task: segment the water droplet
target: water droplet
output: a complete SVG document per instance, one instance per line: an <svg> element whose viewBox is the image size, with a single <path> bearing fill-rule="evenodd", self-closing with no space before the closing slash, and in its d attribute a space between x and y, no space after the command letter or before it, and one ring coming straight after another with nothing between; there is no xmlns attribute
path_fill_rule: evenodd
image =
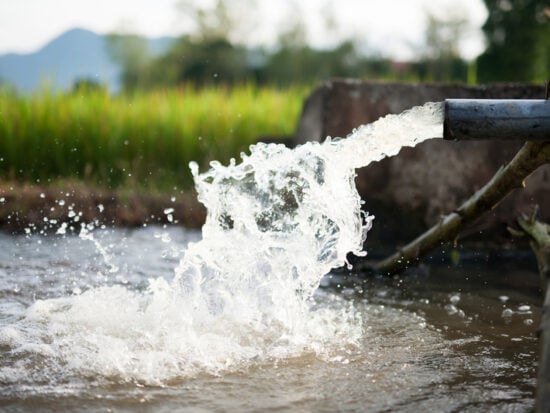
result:
<svg viewBox="0 0 550 413"><path fill-rule="evenodd" d="M64 221L58 229L57 228L56 234L63 235L66 233L66 229L68 224L65 222Z"/></svg>
<svg viewBox="0 0 550 413"><path fill-rule="evenodd" d="M507 318L511 317L514 313L512 310L507 308L502 311L502 317Z"/></svg>
<svg viewBox="0 0 550 413"><path fill-rule="evenodd" d="M450 299L449 299L452 304L456 304L460 301L461 297L460 299L460 294L455 294L451 296Z"/></svg>
<svg viewBox="0 0 550 413"><path fill-rule="evenodd" d="M498 297L501 302L506 303L509 299L509 297L505 295L502 295Z"/></svg>
<svg viewBox="0 0 550 413"><path fill-rule="evenodd" d="M530 308L531 309L529 305L522 305L518 307L518 311L521 312L525 313L526 312L530 312Z"/></svg>

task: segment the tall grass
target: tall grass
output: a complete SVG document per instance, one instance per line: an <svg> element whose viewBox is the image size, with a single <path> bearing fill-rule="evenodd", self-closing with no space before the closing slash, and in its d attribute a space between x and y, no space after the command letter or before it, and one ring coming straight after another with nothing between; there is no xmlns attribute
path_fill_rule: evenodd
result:
<svg viewBox="0 0 550 413"><path fill-rule="evenodd" d="M77 178L108 187L134 185L148 188L165 189L173 187L188 188L191 184L188 162L195 160L204 168L214 158L226 163L232 157L236 157L261 135L284 136L294 133L306 88L296 87L284 90L245 85L229 89L214 87L199 89L188 86L181 89L112 96L101 90L81 90L70 93L58 93L43 91L26 97L6 90L0 90L0 178L46 182L61 178Z"/></svg>

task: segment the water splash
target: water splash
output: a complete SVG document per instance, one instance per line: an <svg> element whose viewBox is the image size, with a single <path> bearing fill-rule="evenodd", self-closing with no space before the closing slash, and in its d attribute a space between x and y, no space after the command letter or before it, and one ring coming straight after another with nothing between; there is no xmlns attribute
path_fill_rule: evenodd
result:
<svg viewBox="0 0 550 413"><path fill-rule="evenodd" d="M411 146L427 138L442 136L442 104L431 103L398 115L392 115L356 130L346 139L328 139L322 143L308 143L293 150L280 145L256 144L238 165L233 159L227 167L213 161L209 171L199 175L197 164L191 166L200 200L209 210L200 241L189 245L170 283L161 278L151 279L147 291L135 291L119 286L104 286L73 296L37 301L28 309L26 317L0 330L0 346L9 346L14 357L0 369L0 382L29 381L65 381L76 376L99 380L132 381L157 384L202 373L214 374L310 353L330 361L339 359L338 353L355 348L363 332L364 322L352 303L340 297L314 294L322 277L332 268L345 265L348 252L364 256L363 245L374 218L362 211L362 202L354 186L355 168L397 153L402 146Z"/></svg>
<svg viewBox="0 0 550 413"><path fill-rule="evenodd" d="M357 168L366 166L372 162L397 155L402 147L413 147L428 139L443 137L444 106L442 102L429 102L421 106L414 107L399 114L390 114L372 123L359 127L343 142L341 156L353 167Z"/></svg>

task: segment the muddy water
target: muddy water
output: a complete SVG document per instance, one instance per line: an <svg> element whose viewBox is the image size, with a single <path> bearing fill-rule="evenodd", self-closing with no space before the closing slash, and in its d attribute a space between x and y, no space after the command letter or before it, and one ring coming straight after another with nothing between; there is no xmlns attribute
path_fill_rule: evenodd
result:
<svg viewBox="0 0 550 413"><path fill-rule="evenodd" d="M185 244L200 238L200 233L173 228L146 228L139 230L95 230L93 240L74 235L56 236L0 236L0 408L4 411L179 411L183 412L358 411L382 412L455 411L530 411L533 406L538 345L535 333L540 314L540 296L537 290L537 275L529 262L506 261L507 267L516 262L516 268L496 269L481 259L456 267L438 265L421 274L405 277L360 280L335 274L325 277L315 295L314 306L327 311L339 311L346 302L360 315L361 333L354 346L345 344L326 353L306 350L293 356L251 360L214 375L211 371L171 377L159 381L136 379L133 375L90 373L88 364L70 365L71 360L55 354L40 353L36 336L23 334L14 345L13 330L21 335L21 325L37 301L79 296L103 286L116 286L136 292L145 291L150 278L172 279ZM94 364L94 353L78 359ZM75 351L84 352L87 347L77 347Z"/></svg>

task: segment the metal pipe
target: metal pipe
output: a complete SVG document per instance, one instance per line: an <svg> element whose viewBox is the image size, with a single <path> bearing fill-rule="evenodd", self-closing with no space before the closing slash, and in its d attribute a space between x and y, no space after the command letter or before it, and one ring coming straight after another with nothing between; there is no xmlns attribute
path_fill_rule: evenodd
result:
<svg viewBox="0 0 550 413"><path fill-rule="evenodd" d="M541 141L550 140L550 100L500 100L478 99L447 99L445 102L444 131L443 135L445 140L483 140L487 139L508 140L536 140Z"/></svg>

